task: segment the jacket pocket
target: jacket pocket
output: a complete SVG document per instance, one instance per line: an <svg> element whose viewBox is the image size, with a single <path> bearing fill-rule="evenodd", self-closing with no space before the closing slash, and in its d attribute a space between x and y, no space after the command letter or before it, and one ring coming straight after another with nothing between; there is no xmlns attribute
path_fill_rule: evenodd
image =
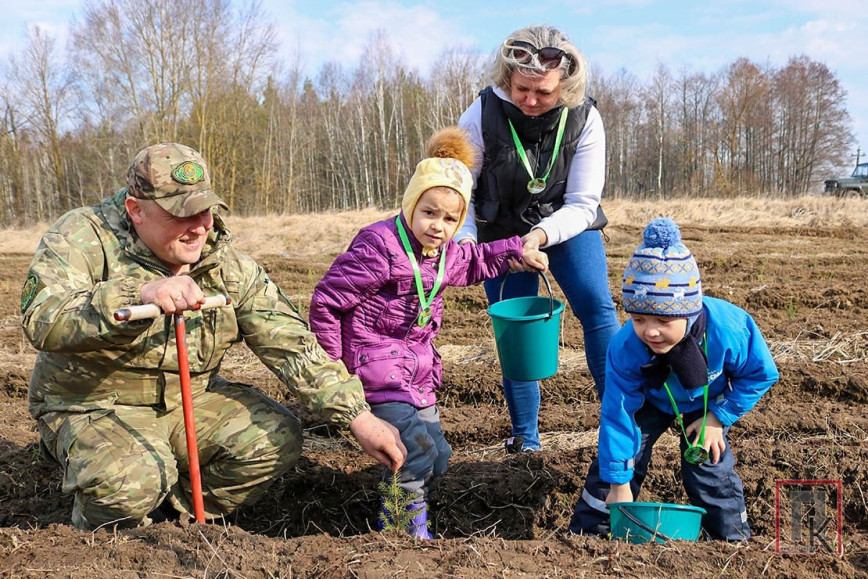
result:
<svg viewBox="0 0 868 579"><path fill-rule="evenodd" d="M356 353L354 361L354 372L362 382L365 390L400 389L405 382L405 377L410 378L406 367L408 362L403 345L395 344L382 344L371 346L362 346Z"/></svg>
<svg viewBox="0 0 868 579"><path fill-rule="evenodd" d="M433 360L432 358L432 382L434 390L441 388L442 384L442 359L440 353L432 343Z"/></svg>

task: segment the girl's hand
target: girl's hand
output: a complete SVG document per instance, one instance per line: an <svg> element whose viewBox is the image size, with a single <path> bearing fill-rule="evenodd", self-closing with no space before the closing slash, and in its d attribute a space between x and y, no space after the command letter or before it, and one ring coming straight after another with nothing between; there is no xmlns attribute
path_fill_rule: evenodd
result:
<svg viewBox="0 0 868 579"><path fill-rule="evenodd" d="M544 272L548 270L548 255L536 248L535 250L524 250L521 261L513 259L509 259L510 270L514 272L522 271L529 272L539 271Z"/></svg>
<svg viewBox="0 0 868 579"><path fill-rule="evenodd" d="M717 464L726 447L723 435L723 425L713 413L709 412L706 418L706 426L703 446L709 453L712 464ZM702 426L702 418L700 417L687 426L685 430L688 440L695 433L692 443L697 445Z"/></svg>

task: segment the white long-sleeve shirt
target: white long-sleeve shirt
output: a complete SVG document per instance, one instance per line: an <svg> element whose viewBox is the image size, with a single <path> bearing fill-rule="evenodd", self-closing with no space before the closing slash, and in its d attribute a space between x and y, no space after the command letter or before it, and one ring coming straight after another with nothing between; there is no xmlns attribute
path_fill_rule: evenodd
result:
<svg viewBox="0 0 868 579"><path fill-rule="evenodd" d="M559 244L583 232L595 219L605 180L605 134L602 119L596 107L592 107L580 136L567 178L563 206L533 227L543 230L547 237L546 247ZM482 108L481 99L477 98L460 117L458 125L468 131L471 140L482 152L485 148L482 133ZM456 236L455 240L471 239L477 242L477 230L474 203L472 196L465 223ZM508 94L498 87L494 87L494 93L498 98L512 103ZM481 162L473 173L475 194L476 181L481 171Z"/></svg>

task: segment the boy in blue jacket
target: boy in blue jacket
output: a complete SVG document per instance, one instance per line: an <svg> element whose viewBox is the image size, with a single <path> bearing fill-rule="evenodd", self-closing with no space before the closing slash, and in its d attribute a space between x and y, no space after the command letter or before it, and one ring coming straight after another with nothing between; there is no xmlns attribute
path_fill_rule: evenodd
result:
<svg viewBox="0 0 868 579"><path fill-rule="evenodd" d="M607 353L606 383L602 403L597 458L592 464L568 529L574 533L608 535L609 527L608 504L633 501L637 497L648 468L654 443L676 420L683 435L681 442L683 483L691 504L706 509L701 525L713 540L744 540L750 537L742 483L734 468L735 460L726 438L732 424L751 409L780 377L767 345L750 314L727 301L702 296L700 273L692 254L682 242L679 227L669 218L651 220L625 271L622 289L623 307L630 317L611 341Z"/></svg>

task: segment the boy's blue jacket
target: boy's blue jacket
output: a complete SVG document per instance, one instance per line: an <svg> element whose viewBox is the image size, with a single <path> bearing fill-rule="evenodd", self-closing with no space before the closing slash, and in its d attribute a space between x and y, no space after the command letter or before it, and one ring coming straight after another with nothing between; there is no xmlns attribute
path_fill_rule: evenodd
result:
<svg viewBox="0 0 868 579"><path fill-rule="evenodd" d="M724 426L729 426L750 410L765 393L779 378L779 373L766 343L754 321L746 311L724 300L704 296L703 307L705 312L709 386L709 412L714 414ZM608 483L621 484L630 482L633 476L633 460L639 451L640 435L634 416L646 400L662 411L675 415L664 388L647 389L640 367L650 361L653 354L634 332L632 322L628 320L615 335L608 346L605 390L602 403L599 439L599 462L601 478ZM703 386L686 392L674 374L670 374L667 382L680 412L686 413L703 408Z"/></svg>

